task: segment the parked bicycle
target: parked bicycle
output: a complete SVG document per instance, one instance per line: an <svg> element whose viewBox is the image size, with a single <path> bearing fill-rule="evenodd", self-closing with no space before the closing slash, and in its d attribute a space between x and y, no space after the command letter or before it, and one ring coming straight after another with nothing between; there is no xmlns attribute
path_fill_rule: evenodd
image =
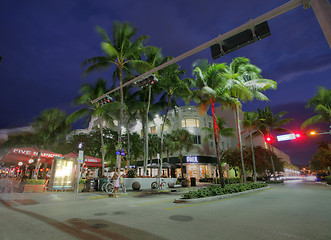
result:
<svg viewBox="0 0 331 240"><path fill-rule="evenodd" d="M107 178L107 182L106 182L102 185L101 190L106 193L109 194L113 193L114 191L113 179L109 178ZM120 188L125 194L126 192L126 186L123 182L121 183L120 184Z"/></svg>
<svg viewBox="0 0 331 240"><path fill-rule="evenodd" d="M162 189L166 187L166 182L162 179L158 177L156 177L156 181L152 182L151 184L151 188L154 189Z"/></svg>
<svg viewBox="0 0 331 240"><path fill-rule="evenodd" d="M114 190L113 184L113 180L111 178L107 177L107 181L104 183L103 184L101 188L102 191L109 194L113 192Z"/></svg>

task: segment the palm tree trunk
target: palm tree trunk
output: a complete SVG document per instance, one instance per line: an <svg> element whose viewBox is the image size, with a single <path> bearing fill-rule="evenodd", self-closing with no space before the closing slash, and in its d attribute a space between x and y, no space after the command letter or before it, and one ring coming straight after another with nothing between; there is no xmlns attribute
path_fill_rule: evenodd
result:
<svg viewBox="0 0 331 240"><path fill-rule="evenodd" d="M104 174L105 158L104 144L103 133L102 121L101 120L100 125L99 129L100 127L101 141L101 146L102 162L102 173L101 175L103 178Z"/></svg>
<svg viewBox="0 0 331 240"><path fill-rule="evenodd" d="M118 143L120 143L122 135L123 115L124 105L124 101L123 99L124 97L122 85L123 83L123 68L121 67L119 67L119 72L120 90L120 120L119 124L118 139ZM119 166L118 173L120 176L121 159L121 155L119 155Z"/></svg>
<svg viewBox="0 0 331 240"><path fill-rule="evenodd" d="M255 182L257 181L256 170L255 156L253 142L252 135L251 131L249 131L250 137L251 146L252 154L253 168L254 172L253 175L254 173L253 181Z"/></svg>
<svg viewBox="0 0 331 240"><path fill-rule="evenodd" d="M225 184L223 174L221 163L221 161L219 155L218 149L217 136L216 129L217 125L215 117L215 106L214 99L210 99L211 106L213 119L214 137L215 146L217 162L219 170L219 172L221 187L224 188L225 186Z"/></svg>
<svg viewBox="0 0 331 240"><path fill-rule="evenodd" d="M126 155L127 161L127 173L130 169L130 165L131 155L130 148L131 150L130 143L130 136L129 125L129 121L127 124L127 140L128 138L127 147L127 157Z"/></svg>
<svg viewBox="0 0 331 240"><path fill-rule="evenodd" d="M166 112L164 117L163 122L161 129L161 144L160 149L161 147L160 152L160 168L159 173L162 172L162 165L163 161L162 161L163 145L163 140L164 132L164 128L167 118L168 113L170 106L171 99L172 95L168 95L168 99ZM160 178L160 173L159 176Z"/></svg>
<svg viewBox="0 0 331 240"><path fill-rule="evenodd" d="M148 91L148 102L146 112L146 118L145 122L146 120L145 135L145 154L146 168L147 170L148 154L148 118L150 105L151 93L151 85L149 85L148 88L149 88ZM145 172L144 174L146 174Z"/></svg>
<svg viewBox="0 0 331 240"><path fill-rule="evenodd" d="M246 175L244 163L243 152L242 147L241 130L239 120L239 109L237 105L236 106L236 117L237 129L238 141L241 157L242 168L243 174L243 183L246 184Z"/></svg>

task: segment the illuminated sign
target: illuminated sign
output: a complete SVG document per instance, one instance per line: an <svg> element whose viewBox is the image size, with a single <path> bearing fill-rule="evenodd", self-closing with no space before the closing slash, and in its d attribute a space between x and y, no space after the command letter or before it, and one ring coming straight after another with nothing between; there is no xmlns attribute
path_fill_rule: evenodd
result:
<svg viewBox="0 0 331 240"><path fill-rule="evenodd" d="M294 133L290 134L281 135L277 136L277 140L279 141L283 141L296 139L296 137Z"/></svg>
<svg viewBox="0 0 331 240"><path fill-rule="evenodd" d="M75 172L77 171L77 167L75 164L75 159L67 158L61 158L55 157L53 161L52 167L52 171L50 181L50 189L55 190L73 189L74 188L75 176Z"/></svg>
<svg viewBox="0 0 331 240"><path fill-rule="evenodd" d="M11 150L13 151L11 152L25 155L34 156L38 156L38 151L32 151L25 149L17 149L15 148ZM61 154L53 153L49 153L41 152L41 157L48 158L60 157L63 155Z"/></svg>
<svg viewBox="0 0 331 240"><path fill-rule="evenodd" d="M197 156L186 156L186 162L189 163L198 163L198 159Z"/></svg>

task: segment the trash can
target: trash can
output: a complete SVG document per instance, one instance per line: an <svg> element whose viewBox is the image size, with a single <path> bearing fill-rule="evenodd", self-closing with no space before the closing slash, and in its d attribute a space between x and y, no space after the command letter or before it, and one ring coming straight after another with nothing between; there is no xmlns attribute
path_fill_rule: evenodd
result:
<svg viewBox="0 0 331 240"><path fill-rule="evenodd" d="M92 179L87 179L85 185L85 191L93 191L94 189L94 185L95 181Z"/></svg>
<svg viewBox="0 0 331 240"><path fill-rule="evenodd" d="M191 186L196 186L196 178L195 177L191 177L190 179L191 183Z"/></svg>

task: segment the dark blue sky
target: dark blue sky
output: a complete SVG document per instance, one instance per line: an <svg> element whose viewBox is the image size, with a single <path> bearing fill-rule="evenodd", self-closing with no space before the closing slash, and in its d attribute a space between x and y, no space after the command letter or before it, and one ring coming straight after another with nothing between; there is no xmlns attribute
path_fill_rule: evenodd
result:
<svg viewBox="0 0 331 240"><path fill-rule="evenodd" d="M183 0L179 1L171 0L157 1L147 0L135 1L131 0L113 1L106 0L92 1L82 0L78 1L2 0L0 4L0 55L2 59L0 66L1 91L0 98L0 129L25 126L29 124L45 109L56 107L70 113L74 110L71 105L73 98L77 96L80 87L85 81L94 82L100 75L110 80L111 72L91 74L82 80L80 64L88 57L103 55L100 46L101 38L94 29L97 24L110 32L114 20L130 22L138 28L139 35L144 34L151 36L147 44L162 48L164 55L175 57L214 38L218 35L226 32L247 22L249 18L254 18L287 2L286 0L250 1L242 0L230 1L208 0ZM290 127L298 129L303 120L313 115L313 111L303 108L308 99L314 96L317 86L331 87L330 79L331 73L331 52L312 10L300 6L269 21L271 36L216 60L215 62L230 62L234 57L243 56L250 58L252 63L260 67L264 78L272 79L278 82L278 90L266 92L272 102L266 103L251 102L243 106L243 111L253 111L271 104L275 113L284 110L289 112L288 116L296 120ZM311 153L316 147L311 139L294 146L293 143L278 145L280 149L289 154L295 163L308 162L311 157ZM191 63L199 58L212 59L208 49L177 63L191 73ZM323 139L330 139L329 135Z"/></svg>

